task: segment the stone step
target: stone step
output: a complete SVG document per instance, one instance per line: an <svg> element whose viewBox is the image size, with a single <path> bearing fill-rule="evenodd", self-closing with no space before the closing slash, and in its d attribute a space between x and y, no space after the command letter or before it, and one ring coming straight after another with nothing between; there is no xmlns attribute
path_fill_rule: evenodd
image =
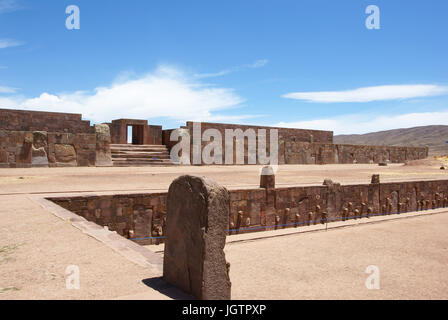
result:
<svg viewBox="0 0 448 320"><path fill-rule="evenodd" d="M153 156L162 155L170 155L170 153L166 150L164 151L152 151L148 152L144 151L118 151L112 152L112 155L119 156L126 155L135 156L133 155L140 156L148 156L155 155Z"/></svg>
<svg viewBox="0 0 448 320"><path fill-rule="evenodd" d="M130 155L120 155L118 156L112 156L112 160L139 160L143 161L160 160L170 160L170 155L162 155L154 156Z"/></svg>
<svg viewBox="0 0 448 320"><path fill-rule="evenodd" d="M145 153L149 152L168 153L168 149L147 149L149 150L143 149L131 149L133 150L125 149L112 149L109 151L116 153L124 153L126 152L131 153L133 152L138 153L140 152Z"/></svg>
<svg viewBox="0 0 448 320"><path fill-rule="evenodd" d="M170 160L166 161L154 161L156 160L150 161L136 161L120 160L117 160L113 161L113 166L168 166L177 165L176 163L172 163Z"/></svg>
<svg viewBox="0 0 448 320"><path fill-rule="evenodd" d="M112 144L111 147L112 160L114 166L123 166L121 167L130 166L170 166L175 164L171 162L170 157L170 153L165 145L143 145L121 144Z"/></svg>
<svg viewBox="0 0 448 320"><path fill-rule="evenodd" d="M110 144L111 148L130 148L134 149L143 148L166 148L166 146L164 145L141 145L123 144Z"/></svg>
<svg viewBox="0 0 448 320"><path fill-rule="evenodd" d="M124 151L137 152L156 152L167 151L169 150L165 147L137 147L139 148L131 147L119 147L121 148L115 147L111 147L111 151L114 152Z"/></svg>
<svg viewBox="0 0 448 320"><path fill-rule="evenodd" d="M169 159L171 154L167 153L153 153L149 154L141 153L124 153L122 154L112 154L112 159L117 159L128 158L137 159L135 158L142 159L151 159L155 158L162 159Z"/></svg>

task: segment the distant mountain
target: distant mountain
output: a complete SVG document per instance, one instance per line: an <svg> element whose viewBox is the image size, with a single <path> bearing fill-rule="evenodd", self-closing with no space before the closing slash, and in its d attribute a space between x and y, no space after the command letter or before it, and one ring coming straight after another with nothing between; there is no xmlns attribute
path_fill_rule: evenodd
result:
<svg viewBox="0 0 448 320"><path fill-rule="evenodd" d="M382 131L359 135L355 134L351 135L336 135L334 138L334 142L339 144L376 145L407 146L428 146L430 155L439 154L437 155L448 154L448 126L442 125L434 125L430 126L425 126L402 129L397 129L385 131Z"/></svg>

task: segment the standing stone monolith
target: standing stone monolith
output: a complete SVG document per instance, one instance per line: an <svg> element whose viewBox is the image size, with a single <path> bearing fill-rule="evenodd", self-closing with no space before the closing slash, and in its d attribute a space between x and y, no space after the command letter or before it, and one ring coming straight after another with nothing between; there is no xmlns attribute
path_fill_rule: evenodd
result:
<svg viewBox="0 0 448 320"><path fill-rule="evenodd" d="M163 275L165 281L192 295L201 300L229 300L231 296L231 285L228 272L229 267L225 258L224 249L229 223L229 194L227 189L204 177L186 175L180 177L173 181L169 188L167 203L167 219L166 224Z"/></svg>
<svg viewBox="0 0 448 320"><path fill-rule="evenodd" d="M95 164L98 168L98 166L112 166L112 158L110 146L111 142L111 138L110 129L107 124L95 124L96 142L96 160Z"/></svg>

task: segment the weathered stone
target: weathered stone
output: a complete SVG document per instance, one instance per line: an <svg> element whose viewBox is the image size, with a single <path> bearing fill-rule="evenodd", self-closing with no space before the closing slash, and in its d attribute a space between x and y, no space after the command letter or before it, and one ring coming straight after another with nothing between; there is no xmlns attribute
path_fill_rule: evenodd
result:
<svg viewBox="0 0 448 320"><path fill-rule="evenodd" d="M273 168L270 166L266 166L262 168L262 169L260 177L260 186L261 188L270 189L275 189L275 176Z"/></svg>
<svg viewBox="0 0 448 320"><path fill-rule="evenodd" d="M373 175L372 175L371 179L371 183L374 184L379 184L380 182L380 176L379 174L375 174Z"/></svg>
<svg viewBox="0 0 448 320"><path fill-rule="evenodd" d="M9 155L8 150L4 149L0 149L0 163L8 163Z"/></svg>
<svg viewBox="0 0 448 320"><path fill-rule="evenodd" d="M36 148L33 145L32 150L32 164L33 166L42 167L47 167L49 164L47 155L46 151L44 147Z"/></svg>
<svg viewBox="0 0 448 320"><path fill-rule="evenodd" d="M33 145L35 149L38 149L43 147L46 148L48 144L48 141L47 132L41 131L36 131L34 132L33 133Z"/></svg>
<svg viewBox="0 0 448 320"><path fill-rule="evenodd" d="M20 163L31 164L32 160L32 142L29 141L29 139L25 139L23 143L23 144L17 146L15 154L16 154L15 161L16 163Z"/></svg>
<svg viewBox="0 0 448 320"><path fill-rule="evenodd" d="M167 221L165 237L164 266L164 280L199 299L231 299L231 285L225 259L224 248L229 222L229 194L227 190L214 182L205 178L187 175L178 178L170 185L167 203Z"/></svg>
<svg viewBox="0 0 448 320"><path fill-rule="evenodd" d="M111 140L110 127L106 124L95 124L96 140L96 160L95 162L96 166L112 166L112 159L110 146Z"/></svg>
<svg viewBox="0 0 448 320"><path fill-rule="evenodd" d="M69 166L71 165L75 166L77 165L75 148L71 145L63 144L55 144L54 147L55 155L55 159L59 166L60 165L65 165Z"/></svg>

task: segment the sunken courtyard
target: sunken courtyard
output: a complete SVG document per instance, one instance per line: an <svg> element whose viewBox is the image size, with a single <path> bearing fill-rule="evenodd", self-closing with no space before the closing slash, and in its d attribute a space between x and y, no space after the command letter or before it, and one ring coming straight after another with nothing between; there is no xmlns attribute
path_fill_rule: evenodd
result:
<svg viewBox="0 0 448 320"><path fill-rule="evenodd" d="M448 178L445 170L429 159L428 147L351 145L333 143L333 131L326 131L228 124L187 122L181 128L167 129L140 119L119 119L106 123L92 125L79 114L0 109L0 242L1 252L0 299L371 299L446 299L448 295L446 267L448 263L446 229L448 221ZM373 265L381 269L381 290L366 290L366 268ZM66 268L73 265L79 267L82 285L79 290L66 290ZM201 157L207 151L213 161ZM185 148L176 152L181 142Z"/></svg>

